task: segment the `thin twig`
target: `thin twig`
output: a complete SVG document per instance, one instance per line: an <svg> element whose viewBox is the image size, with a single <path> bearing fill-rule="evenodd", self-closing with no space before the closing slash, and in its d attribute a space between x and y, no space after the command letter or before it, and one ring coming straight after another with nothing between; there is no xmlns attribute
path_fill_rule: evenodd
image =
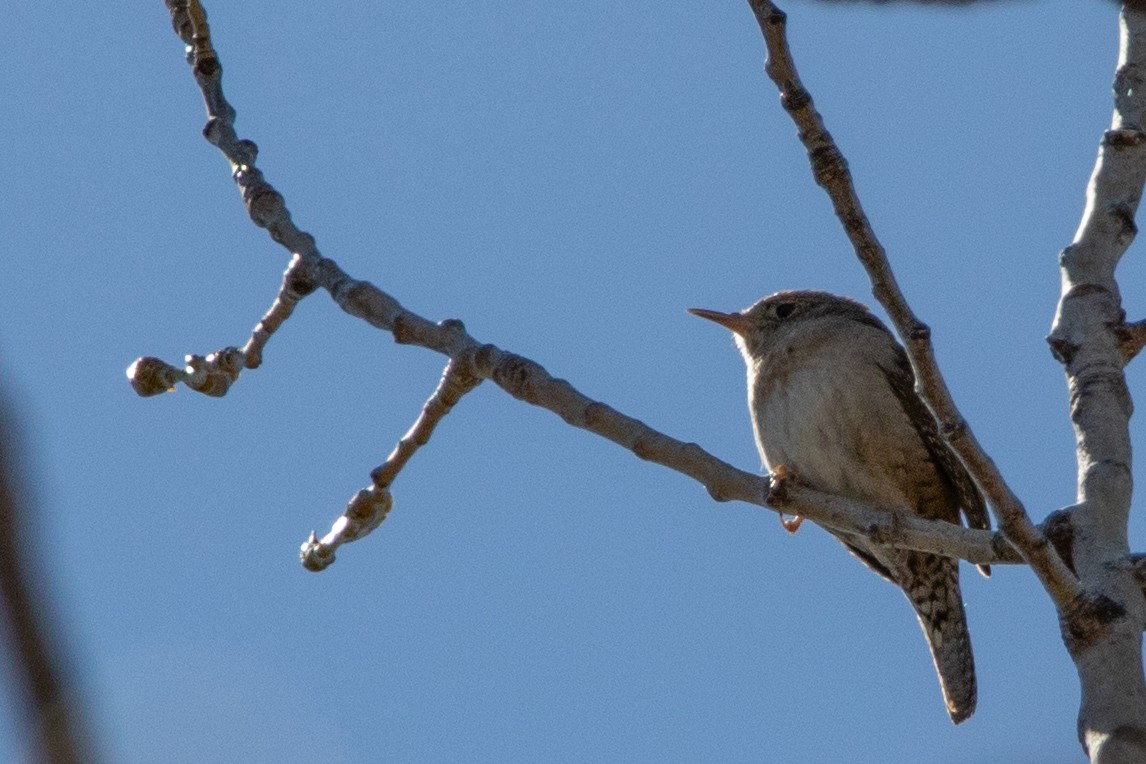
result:
<svg viewBox="0 0 1146 764"><path fill-rule="evenodd" d="M253 369L261 365L263 351L268 341L287 318L301 299L314 291L316 287L308 278L301 257L297 255L291 259L274 302L256 326L243 348L228 346L205 356L187 355L184 368L180 369L154 357L140 357L127 368L126 375L136 394L146 397L173 391L177 383L183 383L190 389L214 397L223 397L238 379L242 368Z"/></svg>
<svg viewBox="0 0 1146 764"><path fill-rule="evenodd" d="M421 414L409 430L400 440L385 462L371 473L374 486L379 489L387 489L414 453L428 442L436 426L461 398L480 384L482 378L474 374L471 366L463 361L451 359L444 371L438 386L423 407Z"/></svg>
<svg viewBox="0 0 1146 764"><path fill-rule="evenodd" d="M371 472L372 486L358 492L349 503L346 511L334 524L330 532L319 541L313 531L301 548L300 557L305 568L312 571L321 571L334 561L336 549L343 544L363 538L380 525L393 506L389 488L400 472L420 447L427 444L436 426L462 397L479 385L483 378L474 373L471 353L459 359L451 359L447 364L437 387L424 405L417 419L395 447L384 463Z"/></svg>
<svg viewBox="0 0 1146 764"><path fill-rule="evenodd" d="M878 240L858 199L847 164L814 106L811 95L801 83L786 38L786 15L768 0L748 0L762 31L768 53L765 69L780 91L780 102L796 124L800 139L806 148L815 181L825 189L862 265L867 270L875 296L884 307L902 338L915 369L921 393L939 421L942 434L958 454L990 502L1005 534L1018 547L1058 606L1065 607L1081 592L1076 578L1042 536L990 457L986 453L957 409L935 361L929 327L914 315L897 283L884 250Z"/></svg>

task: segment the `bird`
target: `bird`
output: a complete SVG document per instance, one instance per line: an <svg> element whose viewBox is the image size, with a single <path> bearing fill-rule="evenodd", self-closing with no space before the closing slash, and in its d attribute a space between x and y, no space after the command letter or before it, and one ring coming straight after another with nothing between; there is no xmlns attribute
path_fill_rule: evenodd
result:
<svg viewBox="0 0 1146 764"><path fill-rule="evenodd" d="M796 290L775 293L736 313L690 308L691 313L730 329L747 366L748 404L758 450L766 470L773 474L785 473L818 490L858 501L879 510L904 509L924 518L961 524L961 512L970 528L986 529L990 526L985 500L962 462L942 438L934 415L915 391L915 377L907 354L884 324L860 302L822 291ZM978 700L971 642L959 584L958 559L878 544L866 538L828 529L866 566L901 589L910 603L926 638L951 720L957 725L971 716ZM785 527L794 532L801 519L784 520ZM979 566L985 576L990 568Z"/></svg>

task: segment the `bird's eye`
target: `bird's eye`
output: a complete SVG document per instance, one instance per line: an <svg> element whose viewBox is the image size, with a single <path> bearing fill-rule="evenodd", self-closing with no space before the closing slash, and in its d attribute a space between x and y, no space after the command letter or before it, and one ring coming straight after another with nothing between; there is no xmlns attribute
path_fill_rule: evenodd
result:
<svg viewBox="0 0 1146 764"><path fill-rule="evenodd" d="M792 315L796 308L795 303L789 302L784 302L779 304L774 308L774 312L777 318L781 319L785 319Z"/></svg>

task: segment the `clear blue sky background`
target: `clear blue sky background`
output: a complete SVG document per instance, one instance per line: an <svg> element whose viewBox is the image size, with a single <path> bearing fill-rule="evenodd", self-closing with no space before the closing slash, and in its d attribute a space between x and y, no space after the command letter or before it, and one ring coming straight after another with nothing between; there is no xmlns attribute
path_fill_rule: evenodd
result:
<svg viewBox="0 0 1146 764"><path fill-rule="evenodd" d="M161 1L143 4L17 3L5 9L6 150L0 152L0 240L5 262L0 368L28 439L24 457L39 512L28 542L42 561L106 758L111 762L628 761L1077 762L1077 683L1050 604L1027 569L1000 566L989 582L964 567L964 592L979 666L979 712L959 729L948 722L921 634L904 599L815 526L789 538L770 511L711 501L702 487L485 386L467 398L398 480L391 519L318 576L299 567L296 549L313 527L323 533L416 416L444 361L343 315L323 293L308 299L267 349L266 363L220 401L186 392L143 401L130 390L122 370L140 354L169 359L243 342L274 294L288 256L248 221L222 157L200 137L204 110ZM759 466L745 408L742 364L728 337L684 308L737 309L778 288L819 287L870 300L867 284L763 72L763 41L745 2L502 2L478 3L213 3L207 7L241 134L261 146L260 165L325 254L432 320L459 316L477 338L532 357L592 396L748 470ZM1044 344L1058 291L1057 255L1076 229L1098 141L1109 120L1117 41L1116 4L1093 1L996 2L965 10L792 1L785 5L800 71L850 162L867 209L919 314L932 325L940 359L965 414L1037 519L1074 499L1073 441L1062 374ZM1130 316L1146 314L1141 255L1133 249L1121 272ZM1 702L0 761L21 761L27 733ZM1146 549L1142 520L1133 521L1134 548ZM1129 373L1134 392L1146 383L1139 362Z"/></svg>

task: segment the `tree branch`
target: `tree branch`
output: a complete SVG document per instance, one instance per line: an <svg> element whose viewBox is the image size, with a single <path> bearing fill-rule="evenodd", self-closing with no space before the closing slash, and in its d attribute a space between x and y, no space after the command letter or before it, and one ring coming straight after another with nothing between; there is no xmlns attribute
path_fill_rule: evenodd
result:
<svg viewBox="0 0 1146 764"><path fill-rule="evenodd" d="M1133 405L1124 375L1124 364L1142 347L1142 325L1126 324L1114 270L1137 232L1134 219L1146 179L1146 92L1146 2L1126 2L1120 17L1120 54L1114 85L1115 102L1111 128L1104 133L1087 191L1085 208L1073 242L1060 254L1061 294L1048 342L1056 358L1063 363L1070 394L1070 415L1075 429L1078 472L1078 502L1072 512L1074 565L1094 606L1063 612L1063 638L1078 668L1082 692L1079 720L1079 737L1093 762L1141 761L1146 754L1146 688L1142 660L1142 626L1146 619L1146 605L1136 563L1126 564L1132 483L1129 423Z"/></svg>
<svg viewBox="0 0 1146 764"><path fill-rule="evenodd" d="M875 543L893 547L927 551L965 560L974 564L1022 564L1026 561L1001 532L970 529L947 522L925 520L911 512L901 511L890 512L865 505L846 498L820 492L791 480L774 480L774 487L769 497L769 505L805 517L816 515L816 523L837 531L870 538Z"/></svg>
<svg viewBox="0 0 1146 764"><path fill-rule="evenodd" d="M825 189L860 262L868 272L876 299L883 305L905 344L917 377L921 394L938 419L942 434L963 461L993 507L1004 533L1019 549L1059 608L1067 607L1080 593L1077 579L1034 525L1018 497L1013 493L992 459L988 456L957 409L935 361L929 327L914 315L897 283L885 253L862 208L844 158L814 106L812 96L801 83L786 38L786 15L768 0L748 0L762 31L767 49L766 72L779 89L781 104L796 124L800 138L806 149L815 181Z"/></svg>
<svg viewBox="0 0 1146 764"><path fill-rule="evenodd" d="M405 465L419 448L428 442L436 426L464 395L475 388L483 379L474 372L473 353L466 353L459 359L450 359L436 389L424 405L420 415L408 431L400 440L385 462L371 473L372 485L358 492L349 504L345 514L337 520L329 533L320 542L313 531L300 550L300 559L306 569L317 572L322 570L334 561L334 552L341 544L364 537L380 525L390 510L393 502L388 488ZM449 329L462 330L460 322L455 322Z"/></svg>
<svg viewBox="0 0 1146 764"><path fill-rule="evenodd" d="M0 399L0 631L9 647L8 656L19 695L11 704L22 709L31 728L29 751L34 761L44 764L79 764L92 761L95 751L88 729L85 709L76 691L59 635L54 632L52 613L27 542L27 531L35 526L18 487L22 476L15 456L20 449L14 418L5 401Z"/></svg>
<svg viewBox="0 0 1146 764"><path fill-rule="evenodd" d="M398 343L419 345L450 357L442 380L419 417L383 465L373 471L371 486L356 493L329 533L320 540L313 532L300 553L307 568L318 571L330 564L339 545L364 537L381 523L393 504L389 488L404 465L455 403L483 379L490 379L516 398L550 410L566 422L617 443L643 459L660 464L697 480L718 501L737 500L778 511L794 511L824 526L845 533L876 538L880 543L959 557L975 563L999 564L1022 562L1022 558L1000 534L922 519L909 512L879 510L780 480L775 491L769 478L737 469L706 452L698 444L682 442L579 392L569 382L552 376L539 363L474 339L456 318L435 323L405 309L396 299L369 283L351 278L334 261L320 255L312 236L295 228L283 199L254 166L257 150L253 141L238 139L233 126L235 111L222 95L220 62L211 44L205 16L197 0L168 0L174 27L188 45L189 60L210 115L203 134L226 155L253 222L268 229L272 238L294 253L274 304L242 349L229 347L208 356L190 356L183 371L154 358L139 358L128 371L133 385L142 396L163 392L180 382L208 395L224 395L241 368L256 368L266 342L301 298L322 287L344 311L390 333Z"/></svg>
<svg viewBox="0 0 1146 764"><path fill-rule="evenodd" d="M1088 188L1085 208L1073 242L1061 253L1062 291L1048 342L1065 369L1071 397L1071 418L1075 425L1080 497L1073 521L1084 533L1089 543L1075 548L1075 565L1083 579L1099 575L1111 561L1123 557L1128 551L1127 527L1132 486L1129 426L1132 404L1122 367L1140 332L1125 323L1114 270L1136 233L1134 217L1146 178L1146 135L1141 126L1146 118L1146 103L1141 92L1146 56L1146 13L1126 5L1122 13L1122 48L1115 83L1115 110L1111 129L1104 133Z"/></svg>
<svg viewBox="0 0 1146 764"><path fill-rule="evenodd" d="M228 346L205 356L193 354L186 356L184 369L180 369L154 357L141 357L131 364L125 372L136 394L145 397L173 391L176 384L181 383L198 392L215 397L223 397L238 379L242 368L254 369L261 365L263 349L283 322L289 318L298 302L317 288L310 278L302 258L296 255L291 259L274 302L259 322L242 348Z"/></svg>

